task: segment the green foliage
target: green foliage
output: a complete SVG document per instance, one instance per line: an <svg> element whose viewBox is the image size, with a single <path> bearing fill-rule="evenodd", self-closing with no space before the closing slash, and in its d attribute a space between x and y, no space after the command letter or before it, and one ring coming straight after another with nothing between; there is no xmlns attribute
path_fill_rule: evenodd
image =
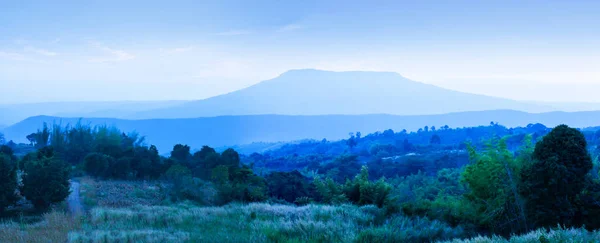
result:
<svg viewBox="0 0 600 243"><path fill-rule="evenodd" d="M15 192L17 188L17 177L16 173L17 169L15 161L13 161L11 157L3 153L0 153L0 217L7 206L14 204L18 199Z"/></svg>
<svg viewBox="0 0 600 243"><path fill-rule="evenodd" d="M536 227L551 227L559 224L569 226L580 226L583 222L583 216L577 206L578 197L586 187L588 180L586 176L592 168L592 160L588 152L586 139L581 132L565 125L561 125L555 128L536 145L533 154L534 162L527 166L521 173L522 186L520 191L522 195L527 197L526 205L529 223Z"/></svg>
<svg viewBox="0 0 600 243"><path fill-rule="evenodd" d="M188 163L188 162L191 157L190 151L190 147L187 145L178 144L174 146L172 151L171 152L171 159L173 159L181 163Z"/></svg>
<svg viewBox="0 0 600 243"><path fill-rule="evenodd" d="M369 181L368 167L363 166L360 173L352 180L346 180L346 184L338 184L330 178L323 180L319 178L316 178L313 183L315 185L317 196L318 194L320 200L325 203L338 204L348 201L360 205L374 205L380 208L389 203L392 186L385 181L384 177L375 182Z"/></svg>
<svg viewBox="0 0 600 243"><path fill-rule="evenodd" d="M64 161L54 157L43 157L25 163L25 173L22 179L23 180L22 195L33 203L36 209L43 210L47 209L51 204L63 201L69 194L69 179L70 167Z"/></svg>
<svg viewBox="0 0 600 243"><path fill-rule="evenodd" d="M251 202L266 201L267 193L267 186L264 178L256 175L251 168L244 165L240 165L240 160L239 155L234 149L227 149L222 153L217 161L210 161L213 162L217 162L215 167L211 170L211 179L214 183L217 190L219 199L217 203L220 204L225 204L232 201ZM206 158L215 158L209 155L213 153L206 153L209 154ZM207 167L203 167L203 169L208 169Z"/></svg>
<svg viewBox="0 0 600 243"><path fill-rule="evenodd" d="M448 240L464 236L465 234L463 229L459 227L455 228L441 222L428 220L427 218L410 218L399 216L395 216L387 221L389 222L380 226L370 227L362 231L357 237L356 242L364 243L395 242L432 242L444 240Z"/></svg>
<svg viewBox="0 0 600 243"><path fill-rule="evenodd" d="M87 174L96 177L108 177L109 167L114 164L114 159L107 155L99 153L90 153L85 157L84 162L84 169Z"/></svg>
<svg viewBox="0 0 600 243"><path fill-rule="evenodd" d="M464 181L470 190L464 196L470 204L477 212L477 224L484 228L497 233L517 232L527 228L525 214L522 203L522 200L518 193L517 185L519 180L516 176L521 169L522 165L507 148L505 138L498 141L492 140L488 146L483 152L479 154L471 147L469 147L469 153L473 164L468 165L462 175Z"/></svg>
<svg viewBox="0 0 600 243"><path fill-rule="evenodd" d="M282 199L288 202L293 203L299 198L303 197L307 197L307 198L311 196L311 185L306 177L302 176L298 171L294 171L290 172L274 172L268 175L265 179L266 179L269 191L269 196L275 198Z"/></svg>
<svg viewBox="0 0 600 243"><path fill-rule="evenodd" d="M314 179L313 185L315 185L316 193L318 197L318 200L324 203L329 204L341 204L347 202L347 199L343 189L344 189L342 185L338 184L330 178L322 179L318 177Z"/></svg>

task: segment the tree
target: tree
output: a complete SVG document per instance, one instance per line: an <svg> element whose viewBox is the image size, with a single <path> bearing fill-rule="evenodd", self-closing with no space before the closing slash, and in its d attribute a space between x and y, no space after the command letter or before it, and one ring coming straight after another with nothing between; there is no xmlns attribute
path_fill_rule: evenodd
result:
<svg viewBox="0 0 600 243"><path fill-rule="evenodd" d="M190 147L187 145L177 144L177 146L176 144L171 152L171 158L181 163L187 164L188 161L191 157L190 151Z"/></svg>
<svg viewBox="0 0 600 243"><path fill-rule="evenodd" d="M349 134L350 138L346 141L346 145L350 148L349 149L351 152L352 150L357 144L356 138L353 133L351 133Z"/></svg>
<svg viewBox="0 0 600 243"><path fill-rule="evenodd" d="M32 202L36 209L41 210L47 209L51 204L63 201L69 194L69 189L70 185L69 180L69 167L67 163L59 159L52 157L43 157L38 160L28 161L25 165L25 173L22 180L23 184L22 191L23 196Z"/></svg>
<svg viewBox="0 0 600 243"><path fill-rule="evenodd" d="M4 145L6 142L6 141L5 137L3 133L0 133L0 145Z"/></svg>
<svg viewBox="0 0 600 243"><path fill-rule="evenodd" d="M225 166L232 167L239 167L240 163L240 159L239 155L234 149L230 148L221 153L221 162L220 164Z"/></svg>
<svg viewBox="0 0 600 243"><path fill-rule="evenodd" d="M430 140L430 144L434 145L438 145L441 144L441 140L439 136L436 134L432 135L432 136Z"/></svg>
<svg viewBox="0 0 600 243"><path fill-rule="evenodd" d="M527 229L525 212L522 204L522 200L518 193L518 174L525 162L526 161L516 158L512 152L507 149L505 137L499 141L495 140L490 141L482 153L477 153L473 147L468 147L471 163L465 169L462 175L463 180L470 190L464 195L471 207L477 212L475 222L481 226L495 233L515 233ZM527 151L527 140L525 140L524 147L520 150L524 153ZM522 154L520 158L525 158L526 154Z"/></svg>
<svg viewBox="0 0 600 243"><path fill-rule="evenodd" d="M310 197L310 184L307 178L303 176L296 170L291 172L274 172L268 175L266 179L269 191L269 195L272 197L285 200L285 201L293 203L297 199L301 197Z"/></svg>
<svg viewBox="0 0 600 243"><path fill-rule="evenodd" d="M37 148L42 148L48 146L48 144L50 136L50 130L45 122L43 125L42 131L38 129L38 131L27 136L26 138L30 141L31 145L35 146Z"/></svg>
<svg viewBox="0 0 600 243"><path fill-rule="evenodd" d="M521 172L522 186L520 190L521 195L528 197L526 205L529 222L536 227L553 227L559 224L566 226L579 226L583 219L578 217L580 213L576 205L578 197L586 186L586 176L592 168L592 160L587 148L587 143L583 134L579 131L563 124L555 128L536 144L533 154L534 161Z"/></svg>
<svg viewBox="0 0 600 243"><path fill-rule="evenodd" d="M110 165L114 164L114 159L107 155L99 153L89 153L84 159L84 170L88 175L96 177L104 177L108 176L108 170Z"/></svg>
<svg viewBox="0 0 600 243"><path fill-rule="evenodd" d="M17 184L17 177L16 172L17 168L15 162L8 156L4 154L0 153L0 215L2 215L6 207L15 203L18 199L16 194Z"/></svg>

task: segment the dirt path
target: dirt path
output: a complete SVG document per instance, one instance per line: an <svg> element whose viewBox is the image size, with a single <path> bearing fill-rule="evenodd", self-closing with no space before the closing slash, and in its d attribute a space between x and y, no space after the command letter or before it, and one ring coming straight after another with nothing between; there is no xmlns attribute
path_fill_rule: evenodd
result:
<svg viewBox="0 0 600 243"><path fill-rule="evenodd" d="M70 184L70 190L71 192L67 200L69 211L70 211L72 215L79 215L83 214L83 206L81 202L80 191L80 183L77 181L72 180Z"/></svg>

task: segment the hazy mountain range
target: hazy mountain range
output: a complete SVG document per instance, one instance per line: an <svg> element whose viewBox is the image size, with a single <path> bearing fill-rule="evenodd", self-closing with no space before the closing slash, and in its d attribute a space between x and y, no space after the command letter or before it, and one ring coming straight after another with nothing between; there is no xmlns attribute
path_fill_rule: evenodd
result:
<svg viewBox="0 0 600 243"><path fill-rule="evenodd" d="M373 114L413 115L444 114L454 112L506 109L533 112L597 110L600 105L592 103L560 103L526 102L454 91L410 80L396 73L386 72L335 72L307 69L289 71L277 77L237 91L202 100L192 101L134 101L112 102L63 102L9 105L0 105L0 125L11 125L28 117L41 115L67 117L88 117L138 119L171 118L189 118L231 115L260 115L267 114L290 115L350 115Z"/></svg>
<svg viewBox="0 0 600 243"><path fill-rule="evenodd" d="M557 110L550 105L522 102L506 99L466 93L445 89L407 79L396 73L388 72L333 72L308 69L288 71L276 78L259 83L250 87L226 94L202 100L183 103L179 105L141 112L129 117L133 119L160 118L186 118L231 115L250 115L269 114L292 115L321 115L342 114L347 115L370 114L414 115L441 114L453 112L507 109L531 112L544 112Z"/></svg>
<svg viewBox="0 0 600 243"><path fill-rule="evenodd" d="M388 129L415 131L427 125L439 127L446 125L453 127L466 127L484 125L489 125L492 120L508 127L525 126L531 123L542 123L548 126L554 126L564 124L582 128L600 125L600 111L592 112L555 112L535 114L508 110L498 110L494 111L465 112L436 115L406 116L386 115L327 115L305 116L270 115L229 116L183 119L163 119L133 120L94 118L86 118L81 120L82 124L99 125L103 124L114 125L127 132L135 130L147 137L147 142L155 145L162 151L168 151L174 144L181 143L187 144L194 148L198 148L205 144L216 147L259 142L268 142L291 141L303 139L322 139L335 140L347 138L349 132L359 131L365 134ZM25 136L35 131L42 126L43 122L60 124L64 125L77 123L79 119L41 116L30 118L4 129L7 139L12 139L18 142L26 142Z"/></svg>
<svg viewBox="0 0 600 243"><path fill-rule="evenodd" d="M73 124L83 117L82 122L93 125L106 124L115 125L125 131L136 130L147 137L149 142L164 150L176 143L186 143L194 147L209 145L217 147L256 142L275 142L305 139L341 139L347 137L348 133L359 131L365 134L390 128L396 130L416 130L427 125L456 127L486 125L493 121L508 126L523 126L533 122L553 126L563 123L578 127L600 126L600 112L583 112L569 113L552 111L596 110L597 104L589 103L560 103L526 102L454 91L410 80L392 72L332 72L308 69L289 71L277 77L237 91L198 101L168 101L78 102L67 102L11 105L0 105L0 128L8 138L20 142L25 142L25 136L40 128L44 122L50 123Z"/></svg>

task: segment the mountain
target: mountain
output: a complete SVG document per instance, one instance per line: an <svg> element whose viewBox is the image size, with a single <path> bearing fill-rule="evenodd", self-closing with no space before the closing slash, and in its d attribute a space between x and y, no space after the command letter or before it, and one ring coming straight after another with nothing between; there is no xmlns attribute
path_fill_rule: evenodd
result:
<svg viewBox="0 0 600 243"><path fill-rule="evenodd" d="M142 111L168 107L178 105L184 103L184 101L119 101L117 102L56 102L40 103L18 104L12 104L0 105L0 126L5 126L13 124L29 117L42 115L68 117L108 117L117 118L129 116L133 113Z"/></svg>
<svg viewBox="0 0 600 243"><path fill-rule="evenodd" d="M396 73L388 72L333 72L308 69L289 71L273 79L262 82L244 89L202 100L188 102L180 105L140 112L128 118L135 119L160 118L186 118L231 115L251 115L268 114L291 115L324 115L339 114L348 115L371 114L419 115L430 114L443 114L452 112L475 111L506 109L534 112L544 112L556 110L548 105L520 102L512 100L466 93L450 90L410 80Z"/></svg>
<svg viewBox="0 0 600 243"><path fill-rule="evenodd" d="M427 125L439 127L446 125L453 127L467 127L483 125L489 125L492 120L508 127L525 126L531 123L540 123L550 126L565 124L580 128L596 126L600 125L600 111L590 112L555 112L535 114L508 110L497 110L495 111L465 112L436 115L404 116L388 115L328 115L306 116L268 115L231 116L184 119L162 119L132 120L97 118L85 118L81 119L82 124L99 125L104 124L116 126L122 130L128 132L135 130L147 137L147 142L155 145L163 152L170 151L173 145L179 143L187 144L194 148L200 148L203 144L217 147L264 142L270 143L284 141L292 141L304 139L322 139L335 140L347 138L349 132L359 132L366 134L389 129L415 131ZM17 142L26 142L25 136L37 130L45 122L50 124L55 123L64 125L76 123L80 118L66 118L43 116L39 116L30 118L4 129L7 140L13 139Z"/></svg>

